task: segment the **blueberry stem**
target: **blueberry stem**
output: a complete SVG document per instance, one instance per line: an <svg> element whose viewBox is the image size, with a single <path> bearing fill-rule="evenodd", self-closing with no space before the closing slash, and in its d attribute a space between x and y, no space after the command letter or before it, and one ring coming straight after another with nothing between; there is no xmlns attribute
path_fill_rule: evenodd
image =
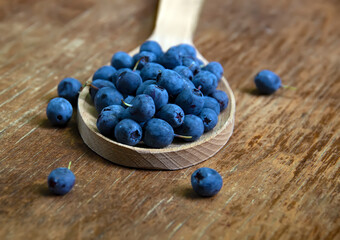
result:
<svg viewBox="0 0 340 240"><path fill-rule="evenodd" d="M136 63L133 69L133 71L136 71L139 64L141 60L145 59L147 63L148 61L148 57L144 56L145 57L141 57Z"/></svg>
<svg viewBox="0 0 340 240"><path fill-rule="evenodd" d="M182 135L174 134L175 137L186 139L190 139L193 137L191 136L186 136Z"/></svg>
<svg viewBox="0 0 340 240"><path fill-rule="evenodd" d="M72 162L73 161L70 161L68 167L68 169L70 169Z"/></svg>
<svg viewBox="0 0 340 240"><path fill-rule="evenodd" d="M292 86L286 85L281 85L282 88L287 89L296 90L297 88Z"/></svg>
<svg viewBox="0 0 340 240"><path fill-rule="evenodd" d="M132 107L133 105L125 102L122 98L121 101L124 105L128 107Z"/></svg>

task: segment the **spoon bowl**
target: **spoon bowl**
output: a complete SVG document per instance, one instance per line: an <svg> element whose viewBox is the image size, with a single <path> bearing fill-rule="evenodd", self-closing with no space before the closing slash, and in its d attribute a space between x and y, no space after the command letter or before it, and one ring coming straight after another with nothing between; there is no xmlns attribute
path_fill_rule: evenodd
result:
<svg viewBox="0 0 340 240"><path fill-rule="evenodd" d="M194 142L184 142L176 139L172 144L165 148L159 149L150 148L143 144L139 144L136 146L130 146L119 143L104 136L99 132L96 126L97 115L98 116L90 95L88 86L83 89L79 95L77 120L79 132L85 144L98 154L108 160L120 165L136 168L151 169L174 170L185 168L195 165L209 158L214 155L226 144L233 132L235 113L235 99L232 91L226 79L223 76L217 88L225 91L229 98L229 103L227 108L219 114L218 122L214 129L209 132L203 134L199 139ZM203 0L161 0L155 29L149 40L156 40L161 46L165 52L169 47L182 43L187 43L193 46L192 39ZM209 62L197 51L197 57L206 64ZM129 53L131 56L139 51L139 47Z"/></svg>

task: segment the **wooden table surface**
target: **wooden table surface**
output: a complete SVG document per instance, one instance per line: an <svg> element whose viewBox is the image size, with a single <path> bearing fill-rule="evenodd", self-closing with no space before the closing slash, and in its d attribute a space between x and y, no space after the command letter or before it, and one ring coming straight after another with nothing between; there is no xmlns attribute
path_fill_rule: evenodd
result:
<svg viewBox="0 0 340 240"><path fill-rule="evenodd" d="M46 118L45 109L49 100L57 95L56 86L63 77L74 77L83 82L98 68L109 61L113 53L120 50L129 51L143 42L152 32L158 1L88 0L64 1L52 0L1 0L0 5L0 174L0 239L340 239L340 196L339 171L340 125L340 2L336 0L237 0L210 0L205 2L194 40L197 48L207 59L221 62L237 101L235 130L228 144L216 155L204 163L180 171L152 171L129 169L108 162L91 151L81 140L74 117L66 128L53 128ZM190 176L198 167L212 167L223 175L224 185L220 193L212 198L198 198L191 189ZM68 165L70 160L76 177L76 185L70 193L61 198L47 193L46 178L52 169ZM261 96L254 92L253 75L261 69L271 69L281 76L284 84L295 86L297 90L280 90L272 96Z"/></svg>

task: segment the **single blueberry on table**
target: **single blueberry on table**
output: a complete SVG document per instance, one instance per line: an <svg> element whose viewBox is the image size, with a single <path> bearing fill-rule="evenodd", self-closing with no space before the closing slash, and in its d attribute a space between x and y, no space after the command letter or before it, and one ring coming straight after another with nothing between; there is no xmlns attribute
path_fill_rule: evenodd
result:
<svg viewBox="0 0 340 240"><path fill-rule="evenodd" d="M134 95L138 87L142 84L142 80L139 74L138 74L134 72L124 71L118 77L116 81L116 87L121 93L130 95Z"/></svg>
<svg viewBox="0 0 340 240"><path fill-rule="evenodd" d="M47 180L48 184L48 187L51 192L57 195L64 195L70 191L73 187L75 183L75 176L72 171L68 168L57 168L52 171L49 175Z"/></svg>
<svg viewBox="0 0 340 240"><path fill-rule="evenodd" d="M114 54L111 60L111 66L112 66L118 70L118 69L125 68L133 68L133 61L132 57L128 54L124 52L121 51Z"/></svg>
<svg viewBox="0 0 340 240"><path fill-rule="evenodd" d="M151 52L144 51L139 53L138 53L133 56L134 68L141 70L146 64L152 62L156 62L157 60L157 58L155 54ZM137 68L136 67L137 64Z"/></svg>
<svg viewBox="0 0 340 240"><path fill-rule="evenodd" d="M216 99L208 96L205 96L204 99L204 104L203 108L209 108L215 111L218 116L220 113L220 105Z"/></svg>
<svg viewBox="0 0 340 240"><path fill-rule="evenodd" d="M221 78L222 78L224 70L223 69L222 65L218 62L210 62L210 63L206 65L206 66L201 69L207 71L208 71L212 73L216 76L216 77L219 82Z"/></svg>
<svg viewBox="0 0 340 240"><path fill-rule="evenodd" d="M104 87L104 88L99 89L96 95L95 94L94 103L95 107L98 113L100 113L102 110L104 108L111 105L119 105L121 104L121 100L124 99L121 93L117 90L113 88L108 87Z"/></svg>
<svg viewBox="0 0 340 240"><path fill-rule="evenodd" d="M104 87L108 87L116 89L115 85L113 83L106 80L96 79L98 80L94 80L90 85L89 92L93 101L94 101L95 95L97 94L98 90Z"/></svg>
<svg viewBox="0 0 340 240"><path fill-rule="evenodd" d="M100 79L105 80L112 81L112 77L117 70L114 67L110 66L101 66L94 74L92 80Z"/></svg>
<svg viewBox="0 0 340 240"><path fill-rule="evenodd" d="M136 95L144 94L143 93L147 86L151 85L152 84L157 84L156 80L148 80L144 82L139 86L139 87L136 92Z"/></svg>
<svg viewBox="0 0 340 240"><path fill-rule="evenodd" d="M196 170L191 176L191 183L194 191L199 195L203 197L211 197L217 194L220 190L222 188L223 182L221 175L215 170L210 168L204 167Z"/></svg>
<svg viewBox="0 0 340 240"><path fill-rule="evenodd" d="M125 104L129 106L128 107L127 109L130 115L130 118L138 122L144 122L150 119L154 116L155 112L155 105L153 99L149 95L143 94L139 94L141 95L137 95L132 101L131 104Z"/></svg>
<svg viewBox="0 0 340 240"><path fill-rule="evenodd" d="M153 84L152 84L147 87L146 88L143 93L148 95L152 97L153 98L156 110L160 109L162 107L168 103L168 101L169 97L167 92L163 87Z"/></svg>
<svg viewBox="0 0 340 240"><path fill-rule="evenodd" d="M204 126L202 121L201 118L195 115L189 114L190 115L185 115L184 121L182 125L179 127L175 129L175 133L180 135L187 136L191 136L191 138L183 138L184 141L188 141L190 142L195 141L201 137L204 132Z"/></svg>
<svg viewBox="0 0 340 240"><path fill-rule="evenodd" d="M47 106L46 111L47 116L49 120L53 125L60 126L64 126L68 123L72 116L73 110L71 103L67 100L63 98L59 97L58 97L51 99Z"/></svg>
<svg viewBox="0 0 340 240"><path fill-rule="evenodd" d="M188 67L184 66L178 66L173 69L175 71L185 79L189 79L191 82L193 79L193 73Z"/></svg>
<svg viewBox="0 0 340 240"><path fill-rule="evenodd" d="M256 86L258 90L261 94L272 94L282 86L281 80L279 76L273 72L268 70L262 70L256 75L254 81Z"/></svg>
<svg viewBox="0 0 340 240"><path fill-rule="evenodd" d="M185 114L191 114L198 115L201 111L204 105L204 100L203 95L201 91L195 88L193 89L186 89L181 92L177 97L175 101L175 105L176 104L182 108Z"/></svg>
<svg viewBox="0 0 340 240"><path fill-rule="evenodd" d="M158 61L161 57L162 57L163 53L161 46L155 41L149 40L143 43L140 48L140 52L141 52L145 51L154 53L156 56Z"/></svg>
<svg viewBox="0 0 340 240"><path fill-rule="evenodd" d="M167 70L165 70L157 76L157 83L160 87L161 86L166 89L169 95L174 97L178 95L183 89L184 79L176 72L175 71L166 69Z"/></svg>
<svg viewBox="0 0 340 240"><path fill-rule="evenodd" d="M67 99L72 105L76 105L78 99L79 93L82 87L82 85L77 79L71 78L64 78L58 85L58 96Z"/></svg>
<svg viewBox="0 0 340 240"><path fill-rule="evenodd" d="M164 120L170 124L173 128L177 128L178 127L183 123L185 114L184 115L184 111L178 105L174 104L167 104L161 108L156 114L156 117Z"/></svg>
<svg viewBox="0 0 340 240"><path fill-rule="evenodd" d="M144 126L143 141L147 146L155 148L163 148L171 144L173 140L174 136L174 132L172 127L165 121L161 119L155 118L153 118L146 122Z"/></svg>
<svg viewBox="0 0 340 240"><path fill-rule="evenodd" d="M97 120L96 125L100 133L104 135L105 136L112 138L114 137L114 131L115 127L119 121L119 118L121 114L124 109L122 106L116 105L112 105L104 108L103 109L99 115Z"/></svg>
<svg viewBox="0 0 340 240"><path fill-rule="evenodd" d="M216 125L218 121L218 116L215 111L209 108L203 108L199 116L202 120L204 127L204 132L207 132L213 129Z"/></svg>
<svg viewBox="0 0 340 240"><path fill-rule="evenodd" d="M215 76L215 75L208 71L201 71L196 75L194 76L193 81L193 82L197 89L198 88L200 87L201 92L205 95L208 95L212 93L216 88L218 84L218 82Z"/></svg>
<svg viewBox="0 0 340 240"><path fill-rule="evenodd" d="M142 77L143 81L150 80L155 80L157 79L157 75L162 72L162 71L166 69L161 65L157 63L155 63L149 62L151 63L146 63L144 67L141 69L140 73L141 79Z"/></svg>
<svg viewBox="0 0 340 240"><path fill-rule="evenodd" d="M222 111L226 108L227 108L229 100L229 99L227 95L224 91L220 90L216 90L211 94L211 98L212 97L217 100L220 106L220 111Z"/></svg>
<svg viewBox="0 0 340 240"><path fill-rule="evenodd" d="M136 122L130 119L122 119L116 126L114 132L115 137L118 142L132 146L133 146L139 143L142 137L142 129L140 125Z"/></svg>

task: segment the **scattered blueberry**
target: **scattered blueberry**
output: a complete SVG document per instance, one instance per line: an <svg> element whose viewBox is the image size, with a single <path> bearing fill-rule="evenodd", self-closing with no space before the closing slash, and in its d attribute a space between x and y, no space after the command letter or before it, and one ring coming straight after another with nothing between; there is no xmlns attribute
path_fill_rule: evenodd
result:
<svg viewBox="0 0 340 240"><path fill-rule="evenodd" d="M64 195L70 191L73 187L75 183L75 176L72 171L68 168L61 168L63 167L55 169L49 174L47 181L48 181L48 187L51 192L57 195Z"/></svg>
<svg viewBox="0 0 340 240"><path fill-rule="evenodd" d="M144 134L143 141L147 146L155 148L163 148L171 144L173 140L174 136L174 132L172 127L165 121L161 119L155 118L151 118L144 126Z"/></svg>
<svg viewBox="0 0 340 240"><path fill-rule="evenodd" d="M191 176L191 183L194 191L199 195L203 197L210 197L216 195L220 190L222 188L223 182L221 175L215 170L210 168L204 167L196 170Z"/></svg>
<svg viewBox="0 0 340 240"><path fill-rule="evenodd" d="M208 71L201 71L196 75L194 76L193 81L193 82L196 87L196 88L200 88L201 92L205 95L209 95L210 94L216 89L218 82L215 76L215 75Z"/></svg>
<svg viewBox="0 0 340 240"><path fill-rule="evenodd" d="M176 104L182 108L186 115L187 114L191 114L198 115L201 111L204 105L204 100L203 95L201 91L195 88L193 89L186 89L181 92L177 97L175 101Z"/></svg>
<svg viewBox="0 0 340 240"><path fill-rule="evenodd" d="M209 108L203 108L199 116L202 120L204 127L204 132L207 132L213 129L216 125L218 121L218 116L215 111Z"/></svg>
<svg viewBox="0 0 340 240"><path fill-rule="evenodd" d="M262 70L256 75L254 81L256 86L258 90L261 94L272 94L282 86L280 77L278 75L271 71L267 70Z"/></svg>
<svg viewBox="0 0 340 240"><path fill-rule="evenodd" d="M184 113L184 112L178 105L174 104L167 104L161 108L156 114L156 117L164 120L170 124L173 128L177 128L178 127L183 123L185 114Z"/></svg>
<svg viewBox="0 0 340 240"><path fill-rule="evenodd" d="M204 70L208 71L212 73L216 76L216 77L219 82L221 78L222 78L224 70L223 69L222 65L218 62L210 62L210 63L206 65L206 66L201 69Z"/></svg>
<svg viewBox="0 0 340 240"><path fill-rule="evenodd" d="M114 67L110 66L101 66L94 74L92 80L100 79L105 80L112 81L112 77L117 70Z"/></svg>
<svg viewBox="0 0 340 240"><path fill-rule="evenodd" d="M72 116L73 110L71 103L67 100L63 98L59 97L58 97L51 99L47 106L46 111L47 116L50 121L53 125L60 126L64 126L68 123Z"/></svg>
<svg viewBox="0 0 340 240"><path fill-rule="evenodd" d="M156 63L149 62L151 63L146 63L144 67L141 70L140 75L143 80L143 81L150 80L155 80L157 79L157 75L162 72L162 71L166 69L161 65Z"/></svg>
<svg viewBox="0 0 340 240"><path fill-rule="evenodd" d="M140 125L136 122L130 119L124 119L118 123L115 128L114 134L117 141L121 143L133 146L139 143L142 137L142 129Z"/></svg>
<svg viewBox="0 0 340 240"><path fill-rule="evenodd" d="M111 66L115 67L117 70L123 68L130 68L130 70L133 66L133 61L132 57L128 54L120 51L114 54L111 60Z"/></svg>
<svg viewBox="0 0 340 240"><path fill-rule="evenodd" d="M188 141L190 142L195 141L200 138L200 137L204 132L204 126L202 121L201 118L195 115L189 114L190 115L185 115L184 121L182 125L179 127L175 129L175 133L178 134L185 136L190 136L193 138L189 138L187 139L183 138L184 141Z"/></svg>
<svg viewBox="0 0 340 240"><path fill-rule="evenodd" d="M215 90L211 95L211 97L215 98L218 102L220 106L220 111L222 111L226 108L227 108L229 100L228 96L227 95L224 91L220 90Z"/></svg>
<svg viewBox="0 0 340 240"><path fill-rule="evenodd" d="M58 96L67 99L72 105L76 105L78 99L79 93L82 87L82 85L77 79L71 78L64 78L58 85Z"/></svg>
<svg viewBox="0 0 340 240"><path fill-rule="evenodd" d="M116 81L116 87L121 93L130 95L134 95L138 87L142 84L142 80L139 74L138 74L134 72L124 71L126 72L122 72L118 77Z"/></svg>
<svg viewBox="0 0 340 240"><path fill-rule="evenodd" d="M104 88L99 89L96 95L95 96L94 101L95 107L98 113L100 113L102 110L104 108L111 105L120 105L123 98L122 94L117 90L113 88L108 87L104 87Z"/></svg>

